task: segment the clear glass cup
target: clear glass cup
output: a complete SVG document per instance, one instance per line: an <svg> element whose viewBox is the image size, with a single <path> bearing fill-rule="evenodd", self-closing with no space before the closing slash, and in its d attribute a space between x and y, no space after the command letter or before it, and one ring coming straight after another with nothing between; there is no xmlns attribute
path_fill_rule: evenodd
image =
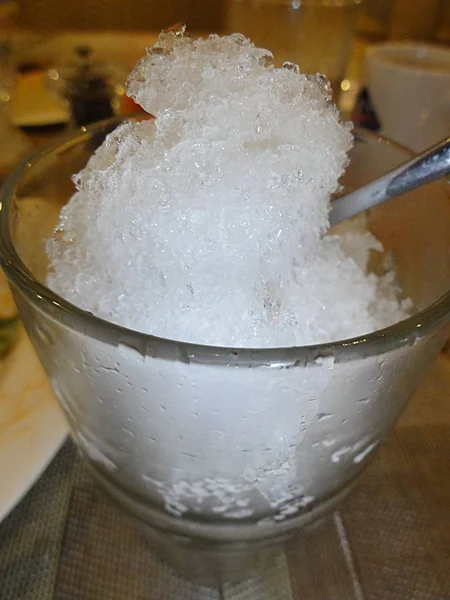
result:
<svg viewBox="0 0 450 600"><path fill-rule="evenodd" d="M403 289L414 301L417 311L412 317L389 328L354 339L308 347L253 349L207 347L153 337L111 324L68 303L45 286L47 263L44 245L57 223L60 211L75 190L71 179L118 121L98 125L35 154L15 172L2 190L0 218L0 255L21 316L70 425L72 436L99 484L137 521L158 552L188 577L207 584L248 577L258 567L271 560L296 533L309 530L327 516L346 495L400 415L447 336L450 317L450 208L448 184L436 183L380 206L368 214L368 226L394 255ZM369 134L358 134L344 183L349 190L406 160L408 151ZM210 398L216 398L212 412Z"/></svg>
<svg viewBox="0 0 450 600"><path fill-rule="evenodd" d="M336 96L339 92L341 82L344 76L354 34L357 12L362 0L227 0L226 30L231 33L236 32L242 33L248 37L258 46L269 49L273 52L276 66L280 66L285 60L298 64L303 73L323 73L328 77Z"/></svg>

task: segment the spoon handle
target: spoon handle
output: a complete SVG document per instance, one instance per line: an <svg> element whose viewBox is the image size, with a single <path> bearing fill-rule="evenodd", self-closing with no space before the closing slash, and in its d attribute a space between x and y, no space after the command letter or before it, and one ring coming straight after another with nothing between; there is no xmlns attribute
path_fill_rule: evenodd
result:
<svg viewBox="0 0 450 600"><path fill-rule="evenodd" d="M330 218L330 225L332 226L359 213L371 208L395 196L402 194L440 178L450 174L450 138L448 138L418 156L374 181L350 193L335 200L331 203Z"/></svg>

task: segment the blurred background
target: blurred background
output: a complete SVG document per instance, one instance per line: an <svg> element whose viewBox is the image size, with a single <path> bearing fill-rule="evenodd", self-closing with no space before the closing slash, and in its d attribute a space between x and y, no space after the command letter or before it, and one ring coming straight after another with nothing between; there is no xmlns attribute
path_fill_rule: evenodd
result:
<svg viewBox="0 0 450 600"><path fill-rule="evenodd" d="M80 0L75 3L63 2L55 0L1 0L0 5L9 6L9 11L16 12L16 25L44 31L58 31L62 29L93 30L131 30L138 31L158 30L180 21L187 22L191 30L202 31L220 31L226 28L227 11L230 5L239 3L239 0L143 0L124 2L120 0ZM450 1L444 0L364 0L358 19L358 32L374 39L382 38L435 40L450 43ZM332 0L327 4L333 4Z"/></svg>
<svg viewBox="0 0 450 600"><path fill-rule="evenodd" d="M126 2L122 0L81 0L74 2L51 0L17 0L18 12L18 22L23 26L51 31L59 31L60 29L123 30L145 31L162 29L181 21L189 23L189 28L198 31L217 31L223 29L225 10L225 0L133 0Z"/></svg>

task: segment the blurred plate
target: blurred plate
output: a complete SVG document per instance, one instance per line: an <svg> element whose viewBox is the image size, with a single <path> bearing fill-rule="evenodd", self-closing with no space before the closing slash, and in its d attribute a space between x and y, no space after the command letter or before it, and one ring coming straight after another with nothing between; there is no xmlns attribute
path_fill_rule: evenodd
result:
<svg viewBox="0 0 450 600"><path fill-rule="evenodd" d="M25 331L19 325L16 343L4 359L0 361L0 522L4 519L38 478L57 452L66 436L67 428L64 418ZM1 274L1 283L3 288L3 274Z"/></svg>
<svg viewBox="0 0 450 600"><path fill-rule="evenodd" d="M15 125L22 127L31 127L61 124L68 122L70 118L70 111L68 105L54 93L47 89L45 81L45 72L39 71L22 75L18 78L15 91L12 96L11 107L11 116Z"/></svg>

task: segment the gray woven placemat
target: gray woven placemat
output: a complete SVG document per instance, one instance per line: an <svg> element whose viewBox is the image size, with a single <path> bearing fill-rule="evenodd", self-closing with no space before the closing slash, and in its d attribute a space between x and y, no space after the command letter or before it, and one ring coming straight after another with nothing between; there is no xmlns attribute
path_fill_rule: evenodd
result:
<svg viewBox="0 0 450 600"><path fill-rule="evenodd" d="M76 451L69 441L63 447L47 470L20 503L0 526L0 600L48 600L52 598L55 584L69 503L72 491L76 461Z"/></svg>
<svg viewBox="0 0 450 600"><path fill-rule="evenodd" d="M344 507L315 535L292 544L287 553L257 579L219 589L199 588L183 580L154 556L143 538L97 488L78 456L71 442L67 442L39 481L0 527L0 600L338 600L450 600L450 361L441 356L419 393Z"/></svg>

